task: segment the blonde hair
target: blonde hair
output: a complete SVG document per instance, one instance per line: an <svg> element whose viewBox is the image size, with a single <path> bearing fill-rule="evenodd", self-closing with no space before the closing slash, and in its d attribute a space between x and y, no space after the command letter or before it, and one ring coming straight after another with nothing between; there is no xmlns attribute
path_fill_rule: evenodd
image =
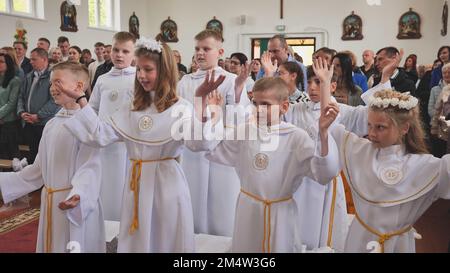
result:
<svg viewBox="0 0 450 273"><path fill-rule="evenodd" d="M401 108L397 105L397 106L378 107L373 105L369 109L376 112L384 112L392 121L397 128L403 124L409 124L409 129L402 141L406 148L406 153L417 154L428 154L429 152L424 140L425 136L422 123L420 117L419 105L409 110ZM374 98L387 99L397 99L400 101L408 101L412 95L405 93L400 93L389 89L387 90L380 91L374 94Z"/></svg>
<svg viewBox="0 0 450 273"><path fill-rule="evenodd" d="M76 76L76 79L83 82L86 90L88 88L89 78L89 73L87 68L82 64L75 62L69 61L65 61L67 62L62 62L54 65L51 69L51 71L55 71L60 70L70 71L71 74Z"/></svg>
<svg viewBox="0 0 450 273"><path fill-rule="evenodd" d="M223 42L224 41L223 37L221 33L215 30L207 29L206 29L202 31L195 36L195 40L200 41L204 40L211 37L215 39L215 40L219 42Z"/></svg>
<svg viewBox="0 0 450 273"><path fill-rule="evenodd" d="M136 58L146 58L156 64L157 70L157 81L155 87L155 91L154 102L158 112L162 112L174 105L178 100L176 89L179 77L178 72L177 64L175 60L173 52L167 44L162 43L161 47L162 47L161 53L143 48L138 48L135 53ZM149 107L153 102L150 93L144 90L144 89L136 77L135 84L135 89L133 105L133 111L142 111Z"/></svg>
<svg viewBox="0 0 450 273"><path fill-rule="evenodd" d="M119 32L114 35L113 40L119 42L124 42L133 41L131 42L136 43L136 36L129 32L121 31L123 32Z"/></svg>
<svg viewBox="0 0 450 273"><path fill-rule="evenodd" d="M289 92L288 85L281 78L277 77L276 78L272 77L267 77L269 78L263 78L257 81L254 86L253 89L253 94L255 93L262 92L266 92L270 90L274 90L275 91L277 95L277 99L281 102L289 99Z"/></svg>

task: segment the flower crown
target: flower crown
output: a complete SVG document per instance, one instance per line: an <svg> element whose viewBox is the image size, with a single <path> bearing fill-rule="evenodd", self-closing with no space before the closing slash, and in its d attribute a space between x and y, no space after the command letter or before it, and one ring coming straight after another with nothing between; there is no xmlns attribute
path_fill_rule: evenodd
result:
<svg viewBox="0 0 450 273"><path fill-rule="evenodd" d="M403 109L410 110L414 108L418 105L418 99L412 96L408 93L404 93L408 96L408 100L401 100L398 98L384 98L376 97L376 98L372 96L369 100L369 106L372 107L384 108L385 109L389 107L390 106L394 107L398 107L399 109Z"/></svg>
<svg viewBox="0 0 450 273"><path fill-rule="evenodd" d="M160 42L150 38L141 37L136 43L136 48L145 48L148 50L152 51L156 51L159 53L163 52L162 51L162 45Z"/></svg>

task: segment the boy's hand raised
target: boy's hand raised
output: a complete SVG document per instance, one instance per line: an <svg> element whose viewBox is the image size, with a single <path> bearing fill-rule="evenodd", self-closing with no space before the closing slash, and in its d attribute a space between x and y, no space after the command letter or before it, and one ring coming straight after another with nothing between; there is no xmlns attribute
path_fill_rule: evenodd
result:
<svg viewBox="0 0 450 273"><path fill-rule="evenodd" d="M78 205L80 201L80 196L78 195L73 195L69 200L59 203L58 207L62 210L64 211L67 210L72 209L78 206Z"/></svg>
<svg viewBox="0 0 450 273"><path fill-rule="evenodd" d="M390 80L396 70L400 65L400 63L404 55L404 50L402 49L401 48L399 54L395 54L397 55L389 62L389 64L384 67L382 73L382 78L381 83L385 83Z"/></svg>
<svg viewBox="0 0 450 273"><path fill-rule="evenodd" d="M335 120L336 118L339 113L339 108L337 104L335 103L331 103L323 109L321 109L321 115L319 121L319 126L320 132L321 134L327 132L328 129Z"/></svg>
<svg viewBox="0 0 450 273"><path fill-rule="evenodd" d="M314 72L321 82L331 82L332 77L334 72L334 65L329 66L327 62L327 61L320 57L319 58L314 60L313 64L313 68Z"/></svg>
<svg viewBox="0 0 450 273"><path fill-rule="evenodd" d="M214 69L211 73L211 71L207 71L205 78L205 81L197 88L195 96L198 97L205 97L210 93L215 90L223 83L225 79L225 75L220 75L216 81L215 78L215 72Z"/></svg>

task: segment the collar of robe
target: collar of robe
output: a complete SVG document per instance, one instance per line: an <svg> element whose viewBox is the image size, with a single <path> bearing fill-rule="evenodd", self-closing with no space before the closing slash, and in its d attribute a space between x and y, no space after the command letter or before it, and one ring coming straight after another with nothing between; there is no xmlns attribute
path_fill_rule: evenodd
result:
<svg viewBox="0 0 450 273"><path fill-rule="evenodd" d="M440 166L440 160L430 155L426 155L406 154L403 145L397 145L382 149L377 148L366 139L360 139L350 147L349 142L350 132L346 136L343 151L344 172L353 192L363 200L373 205L383 207L390 207L415 200L423 196L435 187L439 181L438 179ZM350 152L357 156L349 157ZM395 183L385 183L391 181ZM419 172L417 168L421 168ZM394 178L398 178L397 182Z"/></svg>
<svg viewBox="0 0 450 273"><path fill-rule="evenodd" d="M55 116L58 117L69 118L73 116L74 114L80 110L80 108L71 110L69 109L62 108Z"/></svg>
<svg viewBox="0 0 450 273"><path fill-rule="evenodd" d="M155 106L150 107L143 111L131 111L132 107L132 104L127 104L123 106L110 117L110 123L118 133L128 140L145 145L162 145L174 140L174 135L171 134L174 127L181 129L178 132L182 131L183 125L191 125L192 109L192 105L184 99L179 98L178 102L173 105L162 113L158 113ZM191 127L183 127L187 129Z"/></svg>
<svg viewBox="0 0 450 273"><path fill-rule="evenodd" d="M189 74L191 78L196 79L205 78L206 75L209 70L199 70L193 74ZM219 77L217 76L219 75L225 74L226 71L220 67L215 67L215 68L211 70L214 70L215 72L215 77Z"/></svg>
<svg viewBox="0 0 450 273"><path fill-rule="evenodd" d="M136 73L136 68L131 66L123 69L118 69L114 67L110 70L110 75L113 76L125 76L132 75Z"/></svg>

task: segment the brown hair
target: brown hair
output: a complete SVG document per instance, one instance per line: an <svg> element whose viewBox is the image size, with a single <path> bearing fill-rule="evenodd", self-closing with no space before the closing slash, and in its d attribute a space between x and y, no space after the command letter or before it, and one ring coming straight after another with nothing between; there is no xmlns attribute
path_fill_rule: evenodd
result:
<svg viewBox="0 0 450 273"><path fill-rule="evenodd" d="M0 48L5 51L6 51L7 55L9 55L13 60L16 66L16 69L20 68L19 67L19 61L18 61L15 49L12 47L2 47L4 48Z"/></svg>
<svg viewBox="0 0 450 273"><path fill-rule="evenodd" d="M383 112L387 114L393 122L396 127L399 127L399 125L409 123L409 129L401 143L405 143L407 153L416 154L428 154L429 152L424 140L425 136L423 129L422 122L421 124L419 105L412 109L411 110L401 109L397 106L390 105L386 108L382 107L371 106L370 110L379 112ZM391 99L396 98L401 101L407 101L412 95L397 92L392 90L384 90L374 94L375 98L387 99Z"/></svg>
<svg viewBox="0 0 450 273"><path fill-rule="evenodd" d="M277 77L276 78L272 77L267 77L269 78L263 78L257 81L254 86L253 89L253 93L261 92L265 92L269 90L275 90L277 94L278 100L281 102L289 99L289 93L287 84L281 78Z"/></svg>
<svg viewBox="0 0 450 273"><path fill-rule="evenodd" d="M123 31L115 34L113 38L114 40L115 41L120 42L124 42L133 41L131 42L136 43L136 37L132 33Z"/></svg>
<svg viewBox="0 0 450 273"><path fill-rule="evenodd" d="M76 76L76 78L84 83L85 89L88 89L89 77L89 73L87 68L83 65L82 64L70 61L65 61L67 62L62 62L54 65L51 69L52 71L63 70L70 71L70 73Z"/></svg>
<svg viewBox="0 0 450 273"><path fill-rule="evenodd" d="M146 58L156 64L158 74L155 89L154 103L159 113L164 111L176 103L178 100L176 89L179 77L177 65L172 51L167 44L163 43L161 53L143 48L136 49L135 56L138 58ZM149 107L153 101L149 92L145 91L136 76L135 85L135 89L133 105L133 111L142 111Z"/></svg>
<svg viewBox="0 0 450 273"><path fill-rule="evenodd" d="M223 37L221 33L215 30L207 29L206 29L202 31L195 36L195 40L199 41L204 40L211 37L215 39L217 41L222 42L224 41Z"/></svg>
<svg viewBox="0 0 450 273"><path fill-rule="evenodd" d="M280 65L281 66L282 66L291 74L295 73L296 75L296 79L295 79L297 88L299 85L304 91L304 75L302 70L297 62L286 62Z"/></svg>

